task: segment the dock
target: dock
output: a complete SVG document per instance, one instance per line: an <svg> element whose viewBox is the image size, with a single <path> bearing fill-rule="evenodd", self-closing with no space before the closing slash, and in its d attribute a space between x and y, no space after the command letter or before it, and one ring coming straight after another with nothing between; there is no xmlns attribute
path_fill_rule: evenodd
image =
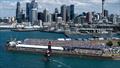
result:
<svg viewBox="0 0 120 68"><path fill-rule="evenodd" d="M105 45L105 42L108 42L104 40L99 41L101 40L84 41L74 40L66 39L68 40L56 40L40 39L25 39L25 40L21 42L22 41L11 41L6 44L7 50L10 51L29 52L42 54L46 54L45 53L48 48L48 43L49 41L53 42L51 44L52 53L50 54L55 55L61 55L76 56L90 57L97 58L113 59L120 59L120 47L112 47L112 48L108 46Z"/></svg>

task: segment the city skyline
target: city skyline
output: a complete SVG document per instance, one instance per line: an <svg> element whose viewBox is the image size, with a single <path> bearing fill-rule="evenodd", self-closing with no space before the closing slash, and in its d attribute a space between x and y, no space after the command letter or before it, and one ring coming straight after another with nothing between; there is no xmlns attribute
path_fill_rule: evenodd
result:
<svg viewBox="0 0 120 68"><path fill-rule="evenodd" d="M40 0L36 0L38 3L38 11L43 11L45 8L49 10L50 13L53 13L55 8L58 8L59 12L60 10L60 6L64 4L68 5L73 4L75 5L75 13L80 14L83 12L88 12L92 11L99 12L100 14L101 10L101 0L87 0L89 1L85 0L63 0L63 2L62 4L62 0L61 1L59 0L50 0L52 1L44 0L45 1ZM28 2L32 1L30 0L4 0L6 1L2 0L0 2L0 17L4 17L15 16L15 10L16 12L15 8L16 10L16 4L18 1L21 2L22 5L21 6L25 11L26 5L24 5ZM119 14L120 14L120 8L119 10L120 5L120 1L118 0L106 0L105 5L105 9L109 11L110 13Z"/></svg>

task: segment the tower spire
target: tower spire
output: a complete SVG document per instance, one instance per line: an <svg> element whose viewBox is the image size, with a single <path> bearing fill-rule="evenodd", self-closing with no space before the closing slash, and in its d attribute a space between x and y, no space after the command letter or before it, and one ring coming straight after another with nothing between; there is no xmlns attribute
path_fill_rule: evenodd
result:
<svg viewBox="0 0 120 68"><path fill-rule="evenodd" d="M105 0L102 0L102 15L104 18L104 6Z"/></svg>

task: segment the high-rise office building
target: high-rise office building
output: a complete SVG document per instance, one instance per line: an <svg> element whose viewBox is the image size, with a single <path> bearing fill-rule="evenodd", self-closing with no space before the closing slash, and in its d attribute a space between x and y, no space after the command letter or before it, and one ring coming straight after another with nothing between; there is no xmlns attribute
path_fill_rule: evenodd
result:
<svg viewBox="0 0 120 68"><path fill-rule="evenodd" d="M53 15L52 16L53 19L52 20L56 22L57 22L57 18L59 14L58 8L55 8L55 11Z"/></svg>
<svg viewBox="0 0 120 68"><path fill-rule="evenodd" d="M44 16L42 12L38 12L38 20L41 20L43 23L44 17Z"/></svg>
<svg viewBox="0 0 120 68"><path fill-rule="evenodd" d="M117 23L120 23L120 15L118 15L117 18Z"/></svg>
<svg viewBox="0 0 120 68"><path fill-rule="evenodd" d="M73 20L74 18L74 5L70 5L70 20Z"/></svg>
<svg viewBox="0 0 120 68"><path fill-rule="evenodd" d="M23 9L22 8L20 15L21 13L21 22L25 22L25 14Z"/></svg>
<svg viewBox="0 0 120 68"><path fill-rule="evenodd" d="M20 2L17 2L16 13L16 19L18 23L21 23L21 11Z"/></svg>
<svg viewBox="0 0 120 68"><path fill-rule="evenodd" d="M67 6L66 13L66 21L70 21L70 17L71 19L70 14L70 6Z"/></svg>
<svg viewBox="0 0 120 68"><path fill-rule="evenodd" d="M55 13L59 13L58 8L55 8Z"/></svg>
<svg viewBox="0 0 120 68"><path fill-rule="evenodd" d="M34 1L36 0L32 0L30 6L29 16L31 24L36 23L38 20L37 16L38 17L37 13L38 14L37 12L38 8L38 6L37 2Z"/></svg>
<svg viewBox="0 0 120 68"><path fill-rule="evenodd" d="M92 16L93 18L92 12L88 12L86 16L86 19L88 23L92 23Z"/></svg>
<svg viewBox="0 0 120 68"><path fill-rule="evenodd" d="M33 9L32 10L32 19L31 17L32 20L31 25L36 25L38 20L37 15L37 9L35 8Z"/></svg>
<svg viewBox="0 0 120 68"><path fill-rule="evenodd" d="M43 11L44 19L43 21L45 22L48 22L48 11L46 9Z"/></svg>
<svg viewBox="0 0 120 68"><path fill-rule="evenodd" d="M52 15L49 13L47 17L48 18L48 22L52 22Z"/></svg>
<svg viewBox="0 0 120 68"><path fill-rule="evenodd" d="M31 8L38 8L38 6L37 2L34 1L36 0L32 0L31 3Z"/></svg>
<svg viewBox="0 0 120 68"><path fill-rule="evenodd" d="M67 9L66 5L62 5L61 8L61 15L64 22L66 22L66 7Z"/></svg>
<svg viewBox="0 0 120 68"><path fill-rule="evenodd" d="M108 17L108 10L104 10L104 17Z"/></svg>
<svg viewBox="0 0 120 68"><path fill-rule="evenodd" d="M109 21L113 23L113 24L117 24L117 19L116 15L112 14L111 14L109 18Z"/></svg>
<svg viewBox="0 0 120 68"><path fill-rule="evenodd" d="M31 7L30 3L27 3L26 6L26 18L29 23L30 21L30 16L29 18L30 14L30 5Z"/></svg>

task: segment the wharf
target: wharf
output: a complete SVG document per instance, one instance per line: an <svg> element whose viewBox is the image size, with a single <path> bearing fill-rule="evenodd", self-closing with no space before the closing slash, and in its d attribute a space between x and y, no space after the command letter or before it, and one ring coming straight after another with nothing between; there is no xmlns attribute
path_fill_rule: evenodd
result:
<svg viewBox="0 0 120 68"><path fill-rule="evenodd" d="M111 59L115 59L120 60L120 47L112 48L109 47L103 44L104 43L108 41L103 40L105 41L100 41L96 40L92 41L84 41L70 40L62 41L56 40L52 40L51 39L52 45L52 55L63 55L74 56L85 57L98 58ZM20 51L25 52L30 52L34 53L45 54L45 51L46 53L48 43L50 40L44 39L26 39L22 42L18 41L12 41L7 44L7 46L6 46L8 51L15 51L22 52Z"/></svg>

